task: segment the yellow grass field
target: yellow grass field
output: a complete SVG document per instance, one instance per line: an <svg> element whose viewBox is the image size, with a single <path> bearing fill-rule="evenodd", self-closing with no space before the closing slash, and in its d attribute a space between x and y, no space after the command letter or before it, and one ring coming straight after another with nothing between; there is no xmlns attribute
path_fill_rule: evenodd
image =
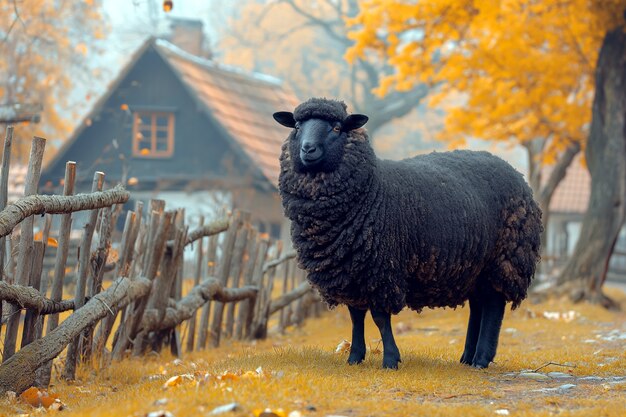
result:
<svg viewBox="0 0 626 417"><path fill-rule="evenodd" d="M67 406L63 411L38 410L15 399L0 399L0 415L38 415L59 413L64 416L158 416L157 410L167 411L176 417L209 416L216 407L236 402L237 409L220 414L226 416L371 416L612 416L626 416L626 378L626 353L626 314L606 311L599 307L583 304L574 305L564 300L552 300L539 304L525 303L515 312L507 311L495 364L482 371L458 364L463 347L468 308L428 310L419 315L407 310L394 318L396 338L403 360L398 371L382 370L377 331L369 316L366 337L371 347L365 362L358 366L346 365L347 353L334 352L341 341L350 338L350 320L346 309L340 308L324 314L321 318L308 320L302 329L290 328L286 335L272 335L269 340L257 343L224 342L219 349L191 354L177 360L165 354L125 360L97 372L86 365L80 369L78 382L69 384L56 380L50 390ZM626 308L626 295L614 289L610 293ZM548 365L533 374L520 374L525 370L533 370L551 362L568 366ZM260 413L267 408L275 413Z"/></svg>

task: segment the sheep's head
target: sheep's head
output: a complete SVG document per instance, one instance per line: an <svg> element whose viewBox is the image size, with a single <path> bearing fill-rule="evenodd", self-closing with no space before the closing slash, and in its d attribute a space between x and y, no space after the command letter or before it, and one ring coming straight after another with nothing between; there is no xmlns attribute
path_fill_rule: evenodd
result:
<svg viewBox="0 0 626 417"><path fill-rule="evenodd" d="M368 117L360 114L347 115L345 103L339 101L319 98L312 98L296 107L295 112L276 112L273 116L276 121L284 126L294 129L289 138L289 149L296 170L303 172L330 172L335 170L342 160L348 132L361 127L367 122Z"/></svg>

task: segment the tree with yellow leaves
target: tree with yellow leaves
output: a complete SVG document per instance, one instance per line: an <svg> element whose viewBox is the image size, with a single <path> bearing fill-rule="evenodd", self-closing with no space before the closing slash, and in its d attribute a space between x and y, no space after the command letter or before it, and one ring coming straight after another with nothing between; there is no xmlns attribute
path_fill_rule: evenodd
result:
<svg viewBox="0 0 626 417"><path fill-rule="evenodd" d="M74 114L69 108L71 91L77 82L92 79L93 75L85 60L97 50L97 42L104 37L104 22L99 1L89 0L78 2L67 0L7 0L0 3L0 88L0 105L33 104L44 106L39 124L28 123L15 131L14 151L18 159L27 157L29 138L36 135L54 139L63 139L72 127L70 119Z"/></svg>
<svg viewBox="0 0 626 417"><path fill-rule="evenodd" d="M611 304L600 290L606 276L608 261L625 215L626 142L623 116L626 112L626 97L619 73L626 74L626 65L623 61L625 43L623 14L626 4L624 0L565 0L557 2L514 0L495 2L484 0L426 0L417 2L397 0L366 0L361 3L361 13L351 22L355 44L348 54L349 59L383 58L396 71L381 81L377 92L382 95L392 91L402 91L420 83L439 86L435 101L447 100L448 113L442 137L449 141L461 141L468 137L522 144L528 150L531 181L546 216L551 194L578 150L586 145L586 158L592 177L592 192L590 206L584 220L579 244L559 281L574 287L575 297ZM551 178L541 180L541 163L555 163ZM449 100L453 93L460 99Z"/></svg>

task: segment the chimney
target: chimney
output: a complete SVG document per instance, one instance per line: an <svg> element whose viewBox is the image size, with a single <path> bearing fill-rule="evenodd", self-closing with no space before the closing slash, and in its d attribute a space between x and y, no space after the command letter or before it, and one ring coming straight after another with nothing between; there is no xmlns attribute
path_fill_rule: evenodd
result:
<svg viewBox="0 0 626 417"><path fill-rule="evenodd" d="M207 48L205 50L204 40L203 25L202 21L194 19L178 18L170 18L170 32L168 38L169 41L180 48L194 55L206 58L210 58L211 55Z"/></svg>

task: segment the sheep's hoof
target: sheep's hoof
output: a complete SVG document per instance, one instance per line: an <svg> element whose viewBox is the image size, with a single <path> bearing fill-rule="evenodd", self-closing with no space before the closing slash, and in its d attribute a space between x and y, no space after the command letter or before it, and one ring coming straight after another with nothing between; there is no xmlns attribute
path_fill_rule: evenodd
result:
<svg viewBox="0 0 626 417"><path fill-rule="evenodd" d="M469 355L468 355L464 352L460 360L460 362L461 364L470 365L472 364L472 358L469 358Z"/></svg>
<svg viewBox="0 0 626 417"><path fill-rule="evenodd" d="M359 364L363 362L365 357L365 352L357 352L353 351L352 353L351 351L348 360L348 364L351 365L355 365Z"/></svg>
<svg viewBox="0 0 626 417"><path fill-rule="evenodd" d="M473 367L479 369L484 369L488 368L490 361L486 360L476 360L470 365Z"/></svg>
<svg viewBox="0 0 626 417"><path fill-rule="evenodd" d="M384 369L398 369L398 363L401 362L400 356L392 355L394 356L390 355L388 356L384 356L383 359L383 363L382 365Z"/></svg>

